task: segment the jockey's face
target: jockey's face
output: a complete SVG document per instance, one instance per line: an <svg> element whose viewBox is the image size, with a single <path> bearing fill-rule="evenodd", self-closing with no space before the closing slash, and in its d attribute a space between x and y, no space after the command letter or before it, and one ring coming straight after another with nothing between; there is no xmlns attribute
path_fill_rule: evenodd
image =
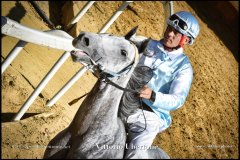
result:
<svg viewBox="0 0 240 160"><path fill-rule="evenodd" d="M164 38L163 43L166 47L173 48L178 46L181 39L182 38L182 34L172 27L168 25L168 26L164 34Z"/></svg>

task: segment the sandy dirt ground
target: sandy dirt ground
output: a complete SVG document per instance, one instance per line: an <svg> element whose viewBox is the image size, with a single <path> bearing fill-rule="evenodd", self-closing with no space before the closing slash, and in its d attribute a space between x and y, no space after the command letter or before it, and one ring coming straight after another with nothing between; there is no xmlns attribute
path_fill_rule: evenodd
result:
<svg viewBox="0 0 240 160"><path fill-rule="evenodd" d="M173 119L171 126L165 131L157 135L154 144L160 147L169 154L170 158L214 158L218 159L223 158L239 158L238 149L238 108L239 104L238 99L238 62L229 48L209 26L208 22L202 19L200 15L187 3L183 1L174 1L174 12L182 10L190 11L198 18L201 28L200 33L193 46L186 46L185 51L192 63L194 70L194 80L188 97L183 107L175 111L171 112ZM33 44L27 44L17 57L2 75L1 115L2 139L1 145L2 149L2 153L1 157L5 159L32 158L41 159L48 143L55 135L68 126L86 95L91 89L97 80L90 72L86 72L61 98L53 107L46 107L46 102L53 97L58 90L81 68L81 64L75 63L69 58L46 86L34 102L20 121L11 122L11 120L54 64L64 52L60 50L53 49ZM163 33L164 23L164 12L162 2L144 2L138 1L131 4L120 16L107 31L116 35L123 35L132 28L138 25L139 27L137 34L155 39L160 39ZM68 32L74 37L82 31L98 32L107 20L121 4L123 2L96 2L72 29ZM4 1L1 2L2 10L1 15L10 17L22 24L32 28L44 31L50 29L46 23L40 17L28 1ZM53 18L55 25L66 25L78 11L87 3L74 1L65 3L61 10L56 11L56 7L47 7L51 5L46 1L37 3L43 9L47 16L52 17L57 11L60 15ZM2 35L1 42L2 47L1 54L2 63L19 39Z"/></svg>

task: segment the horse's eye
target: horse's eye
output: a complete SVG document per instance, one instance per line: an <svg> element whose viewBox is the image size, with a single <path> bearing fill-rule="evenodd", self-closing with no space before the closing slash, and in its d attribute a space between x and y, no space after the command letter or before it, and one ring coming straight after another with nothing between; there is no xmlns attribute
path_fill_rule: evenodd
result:
<svg viewBox="0 0 240 160"><path fill-rule="evenodd" d="M121 51L121 55L125 56L126 58L127 54L127 51L122 49Z"/></svg>

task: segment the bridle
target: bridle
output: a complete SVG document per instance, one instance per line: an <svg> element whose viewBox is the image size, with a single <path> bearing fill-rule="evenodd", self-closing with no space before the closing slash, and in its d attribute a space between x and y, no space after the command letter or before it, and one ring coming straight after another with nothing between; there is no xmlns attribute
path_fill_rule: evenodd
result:
<svg viewBox="0 0 240 160"><path fill-rule="evenodd" d="M88 69L92 69L95 71L95 75L96 75L98 79L102 79L106 84L109 84L125 92L128 92L135 93L139 94L139 91L127 88L124 88L115 83L111 81L108 77L125 77L128 72L132 72L135 68L137 65L139 61L139 55L138 50L136 46L133 42L129 41L134 47L135 53L135 57L133 62L126 67L124 68L120 71L116 73L111 71L110 71L103 66L102 66L96 63L101 59L101 57L96 61L95 61L89 57L93 65L88 65ZM135 131L129 130L134 133L139 133L144 131L145 130L146 130L147 125L145 116L143 110L142 102L142 98L140 98L140 105L142 108L143 115L145 120L145 126L143 130L139 131Z"/></svg>
<svg viewBox="0 0 240 160"><path fill-rule="evenodd" d="M139 55L138 50L136 46L133 42L129 41L134 48L135 52L135 57L133 62L124 68L120 71L116 73L109 70L97 63L101 58L99 59L96 61L92 59L89 57L93 65L90 66L89 69L93 69L95 72L96 77L103 80L104 82L113 86L119 89L127 92L138 93L139 93L138 91L121 87L121 86L111 81L109 78L116 77L122 77L126 76L126 74L134 70L137 65L139 61Z"/></svg>

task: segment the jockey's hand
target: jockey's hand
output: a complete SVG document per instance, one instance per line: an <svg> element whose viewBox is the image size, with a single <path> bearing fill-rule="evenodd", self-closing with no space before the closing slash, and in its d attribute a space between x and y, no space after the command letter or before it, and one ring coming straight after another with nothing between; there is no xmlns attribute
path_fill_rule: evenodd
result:
<svg viewBox="0 0 240 160"><path fill-rule="evenodd" d="M148 100L151 98L152 90L152 89L145 85L143 88L143 89L140 90L140 95L138 96L144 98Z"/></svg>

